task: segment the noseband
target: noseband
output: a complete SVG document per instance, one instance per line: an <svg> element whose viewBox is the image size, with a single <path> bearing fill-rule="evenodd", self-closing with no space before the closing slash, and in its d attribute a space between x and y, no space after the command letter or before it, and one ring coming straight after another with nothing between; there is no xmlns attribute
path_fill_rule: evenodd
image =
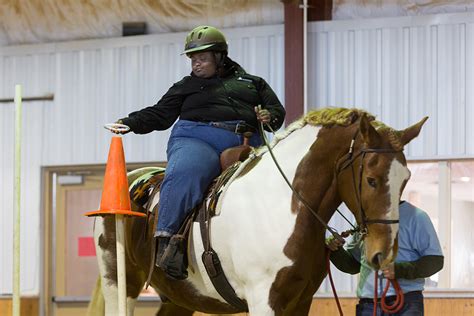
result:
<svg viewBox="0 0 474 316"><path fill-rule="evenodd" d="M359 130L357 130L351 142L349 150L347 154L347 158L343 161L337 169L336 177L344 170L350 166L352 173L352 180L355 192L359 207L359 212L361 219L360 232L364 237L367 233L367 226L370 224L399 224L399 219L395 220L379 219L369 219L362 205L362 178L364 165L363 162L366 156L366 154L371 153L384 154L401 152L401 150L387 149L363 148L356 154L354 156L354 146ZM358 156L362 156L360 161L359 172L359 178L358 189L356 185L354 166L354 162L360 157Z"/></svg>

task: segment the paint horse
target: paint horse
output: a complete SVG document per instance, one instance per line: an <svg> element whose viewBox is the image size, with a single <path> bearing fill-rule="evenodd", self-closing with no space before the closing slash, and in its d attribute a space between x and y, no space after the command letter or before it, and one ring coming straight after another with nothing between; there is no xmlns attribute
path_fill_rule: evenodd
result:
<svg viewBox="0 0 474 316"><path fill-rule="evenodd" d="M271 145L273 153L287 177L291 181L295 191L290 190L265 147L257 149L253 162L231 183L222 198L220 214L212 218L212 246L219 256L226 276L239 298L245 301L250 315L307 315L314 295L326 275L325 260L325 225L343 201L353 213L362 229L366 231L365 242L367 256L374 268L394 260L396 256L398 225L398 204L403 189L410 176L402 148L418 135L426 119L404 130L397 131L375 120L372 115L358 109L328 108L309 113L293 123L284 131L275 135ZM157 315L192 315L193 311L220 314L243 312L225 301L214 288L200 259L204 248L198 228L192 229L189 239L189 277L182 281L169 280L158 268L153 271L150 285L161 295L167 298ZM144 286L150 265L152 238L152 219L128 218L126 222L126 260L128 315L132 315L136 298ZM94 298L105 297L105 315L117 315L117 297L114 218L99 218L95 225L95 238L101 276L101 288L97 288ZM130 182L135 179L132 172Z"/></svg>

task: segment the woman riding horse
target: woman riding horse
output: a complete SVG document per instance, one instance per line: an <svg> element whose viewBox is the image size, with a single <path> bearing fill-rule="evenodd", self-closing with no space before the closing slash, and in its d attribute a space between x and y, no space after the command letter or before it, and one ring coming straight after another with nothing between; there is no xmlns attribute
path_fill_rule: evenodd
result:
<svg viewBox="0 0 474 316"><path fill-rule="evenodd" d="M179 118L172 130L167 149L168 162L166 175L161 188L161 202L159 206L158 225L154 236L157 237L157 247L156 264L174 279L185 279L187 276L186 267L180 257L163 256L171 238L176 233L191 210L197 206L212 181L221 171L219 156L224 150L241 144L244 133L251 132L250 144L256 146L261 143L257 123L262 122L277 130L283 123L285 110L269 85L261 78L249 74L239 65L227 56L228 47L224 35L216 28L209 26L198 26L187 35L184 53L191 59L192 73L173 85L157 104L132 113L117 122L130 126L131 131L138 134L167 129Z"/></svg>

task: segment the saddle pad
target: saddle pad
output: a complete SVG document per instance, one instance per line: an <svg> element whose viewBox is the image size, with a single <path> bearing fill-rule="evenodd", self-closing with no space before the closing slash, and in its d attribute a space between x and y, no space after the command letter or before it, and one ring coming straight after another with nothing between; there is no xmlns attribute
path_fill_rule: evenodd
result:
<svg viewBox="0 0 474 316"><path fill-rule="evenodd" d="M163 180L165 172L165 168L157 167L145 167L147 168L138 169L133 171L129 173L129 179L132 179L135 174L136 178L132 182L129 187L130 197L133 202L142 207L144 207L150 197L150 195L156 185L160 185Z"/></svg>

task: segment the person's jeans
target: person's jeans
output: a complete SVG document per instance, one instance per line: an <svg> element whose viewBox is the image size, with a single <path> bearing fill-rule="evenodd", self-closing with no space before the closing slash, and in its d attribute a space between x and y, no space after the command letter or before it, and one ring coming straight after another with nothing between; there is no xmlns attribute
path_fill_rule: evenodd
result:
<svg viewBox="0 0 474 316"><path fill-rule="evenodd" d="M220 155L225 149L240 145L242 141L242 136L227 130L211 126L205 123L183 120L179 120L173 128L168 142L167 155L168 162L160 192L159 212L158 223L155 236L170 236L177 233L182 223L191 210L202 200L205 192L214 178L220 174ZM261 142L259 134L255 133L251 138L249 143L253 146L259 146Z"/></svg>
<svg viewBox="0 0 474 316"><path fill-rule="evenodd" d="M415 292L404 293L404 306L399 312L392 314L383 313L379 302L377 305L377 316L424 316L424 310L423 295L419 290ZM361 299L356 307L356 316L373 316L373 301L369 299ZM395 297L389 296L386 300L387 304L390 305L394 303Z"/></svg>

